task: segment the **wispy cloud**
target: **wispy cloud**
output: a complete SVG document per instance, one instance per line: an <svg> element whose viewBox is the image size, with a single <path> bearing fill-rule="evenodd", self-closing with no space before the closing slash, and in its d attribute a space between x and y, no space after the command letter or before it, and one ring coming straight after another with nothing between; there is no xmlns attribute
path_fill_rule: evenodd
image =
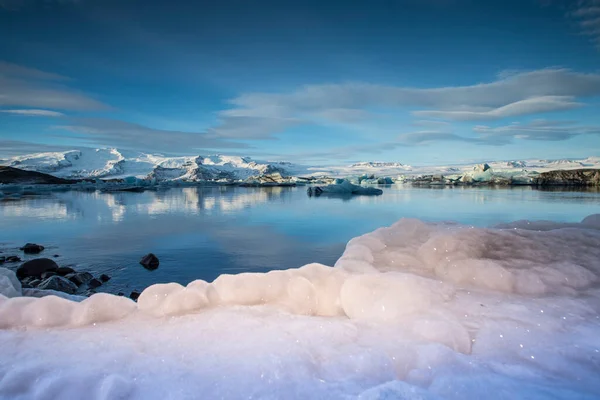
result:
<svg viewBox="0 0 600 400"><path fill-rule="evenodd" d="M65 114L58 112L49 110L31 109L10 109L8 110L0 110L0 113L12 114L21 116L42 117L63 117Z"/></svg>
<svg viewBox="0 0 600 400"><path fill-rule="evenodd" d="M594 45L600 50L600 0L579 0L575 9L567 14L568 16L575 20L579 27L582 34L588 36Z"/></svg>
<svg viewBox="0 0 600 400"><path fill-rule="evenodd" d="M510 125L493 128L486 126L478 126L474 128L474 131L479 134L482 140L500 140L505 139L509 140L516 139L543 141L561 141L570 139L576 136L585 135L600 135L600 126L582 126L570 121L535 120L526 124L514 123Z"/></svg>
<svg viewBox="0 0 600 400"><path fill-rule="evenodd" d="M64 85L70 80L60 75L22 66L4 62L0 62L0 107L20 107L43 108L63 110L105 110L111 107L87 95Z"/></svg>
<svg viewBox="0 0 600 400"><path fill-rule="evenodd" d="M518 101L501 107L484 110L473 110L439 111L435 110L429 111L415 111L413 114L420 117L435 118L464 121L473 120L487 120L496 119L541 113L569 110L584 105L574 101L573 96L540 96Z"/></svg>
<svg viewBox="0 0 600 400"><path fill-rule="evenodd" d="M256 132L281 133L288 127L300 124L319 124L324 120L337 124L341 120L357 122L367 120L373 115L368 112L372 109L386 109L390 115L396 114L404 108L413 107L426 108L412 112L418 117L437 118L452 120L486 120L566 110L581 106L576 99L600 95L600 74L584 74L561 68L553 68L526 72L513 71L499 76L495 81L475 85L424 89L356 83L317 85L309 85L289 93L249 93L240 95L229 102L233 107L220 113L223 126L228 126L229 122L244 117L243 123L253 127L253 136Z"/></svg>
<svg viewBox="0 0 600 400"><path fill-rule="evenodd" d="M221 138L214 134L165 130L156 129L128 122L118 120L94 118L74 119L71 124L53 127L57 129L64 130L77 134L74 138L88 146L106 146L148 151L183 154L189 154L199 150L213 149L248 148L248 145Z"/></svg>
<svg viewBox="0 0 600 400"><path fill-rule="evenodd" d="M474 136L459 135L448 129L411 132L399 135L398 142L403 145L425 145L443 142L461 142L482 145L503 146L512 143L516 140L549 141L564 141L580 135L600 135L600 126L583 126L571 121L562 121L538 119L527 123L515 123L501 127L477 126L473 128Z"/></svg>

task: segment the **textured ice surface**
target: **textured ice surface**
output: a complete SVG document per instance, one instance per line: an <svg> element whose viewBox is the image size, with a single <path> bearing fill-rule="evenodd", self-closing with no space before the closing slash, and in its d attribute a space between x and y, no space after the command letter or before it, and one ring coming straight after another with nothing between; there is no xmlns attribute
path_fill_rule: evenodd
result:
<svg viewBox="0 0 600 400"><path fill-rule="evenodd" d="M6 272L0 273L0 346L0 398L40 399L71 398L225 398L498 399L590 399L600 397L600 260L600 215L594 215L577 224L520 221L485 230L451 223L428 223L407 219L352 240L334 268L314 263L294 270L219 276L214 282L194 281L186 286L170 283L151 286L142 293L137 304L125 298L99 293L79 303L49 295L42 298L12 297L21 293L17 282Z"/></svg>

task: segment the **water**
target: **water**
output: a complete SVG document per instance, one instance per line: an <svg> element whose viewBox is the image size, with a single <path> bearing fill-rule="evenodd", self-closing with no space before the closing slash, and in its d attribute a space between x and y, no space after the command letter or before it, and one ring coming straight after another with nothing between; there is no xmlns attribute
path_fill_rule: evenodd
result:
<svg viewBox="0 0 600 400"><path fill-rule="evenodd" d="M542 191L527 187L497 189L483 188L415 188L400 186L386 186L382 196L342 198L308 197L305 188L245 188L228 186L181 188L139 193L62 192L0 201L0 249L5 255L22 254L17 248L30 241L46 246L43 256L61 255L55 260L61 265L72 265L78 270L109 274L113 279L99 290L111 292L139 290L157 282L177 282L185 284L195 279L212 280L222 273L256 272L297 267L313 261L333 265L342 252L348 240L405 217L433 221L454 221L477 226L486 226L522 219L577 222L588 215L600 212L600 191ZM148 252L154 252L160 259L160 267L154 271L148 271L138 264L141 257Z"/></svg>

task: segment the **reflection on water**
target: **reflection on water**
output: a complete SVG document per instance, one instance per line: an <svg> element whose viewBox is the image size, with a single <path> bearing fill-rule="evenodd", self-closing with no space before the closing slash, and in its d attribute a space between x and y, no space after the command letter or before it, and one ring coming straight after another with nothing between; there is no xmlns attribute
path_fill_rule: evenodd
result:
<svg viewBox="0 0 600 400"><path fill-rule="evenodd" d="M184 284L196 278L211 280L220 274L295 267L311 262L334 263L349 239L406 217L431 221L452 220L467 224L486 226L519 219L542 219L570 222L578 221L590 214L600 212L600 194L597 190L579 191L536 190L529 187L496 189L459 187L434 190L427 188L413 188L393 185L383 187L385 193L379 197L359 196L347 198L307 197L304 187L292 188L188 187L138 193L65 192L0 201L0 249L9 254L26 242L36 242L47 246L49 254L60 253L59 264L74 264L83 270L109 273L113 278L104 289L114 291L144 288L151 283L176 281ZM148 251L159 255L161 264L158 270L150 272L138 265L139 258Z"/></svg>

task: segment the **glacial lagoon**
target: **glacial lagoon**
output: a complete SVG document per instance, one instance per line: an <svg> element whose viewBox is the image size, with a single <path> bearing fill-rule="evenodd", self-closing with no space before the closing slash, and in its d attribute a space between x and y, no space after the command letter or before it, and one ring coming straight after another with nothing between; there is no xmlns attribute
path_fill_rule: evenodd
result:
<svg viewBox="0 0 600 400"><path fill-rule="evenodd" d="M381 196L326 197L308 197L305 187L248 188L231 186L174 188L140 193L115 192L111 193L68 191L1 199L0 204L0 250L5 255L15 254L27 260L36 256L25 256L17 249L28 241L46 245L46 250L38 256L51 257L56 254L57 264L96 274L105 273L113 278L98 291L128 293L132 290L141 290L154 283L175 282L186 284L195 279L212 281L219 275L293 268L312 262L333 265L340 256L349 240L383 226L388 226L403 218L416 218L430 222L453 221L478 227L489 227L501 223L519 220L550 220L560 222L578 222L588 215L600 212L600 192L596 189L564 190L540 190L530 187L495 188L471 187L418 188L405 185L385 185ZM146 271L139 263L140 258L151 251L160 258L160 267L154 271Z"/></svg>

